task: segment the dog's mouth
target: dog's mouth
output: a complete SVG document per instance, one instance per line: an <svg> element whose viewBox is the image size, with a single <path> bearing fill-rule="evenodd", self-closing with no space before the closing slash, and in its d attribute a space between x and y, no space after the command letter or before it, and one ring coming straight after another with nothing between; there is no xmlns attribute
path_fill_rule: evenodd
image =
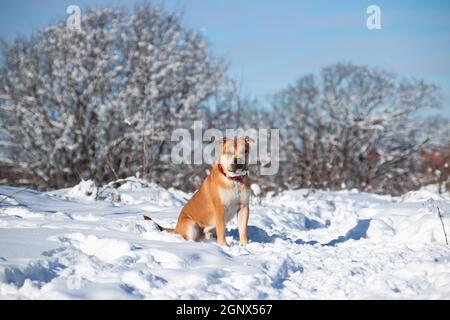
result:
<svg viewBox="0 0 450 320"><path fill-rule="evenodd" d="M247 174L248 172L248 167L246 166L240 166L242 167L234 168L229 168L232 170L228 170L229 175L232 176L242 176Z"/></svg>
<svg viewBox="0 0 450 320"><path fill-rule="evenodd" d="M240 170L238 171L228 171L228 176L233 177L239 177L244 176L248 174L248 171Z"/></svg>

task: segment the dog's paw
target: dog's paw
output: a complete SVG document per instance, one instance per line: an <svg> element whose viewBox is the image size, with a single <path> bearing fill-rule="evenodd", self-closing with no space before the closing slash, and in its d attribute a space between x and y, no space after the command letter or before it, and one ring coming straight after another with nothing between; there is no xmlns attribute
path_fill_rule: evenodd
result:
<svg viewBox="0 0 450 320"><path fill-rule="evenodd" d="M240 246L244 246L245 247L248 243L248 241L247 240L243 241L241 239L240 244Z"/></svg>
<svg viewBox="0 0 450 320"><path fill-rule="evenodd" d="M226 247L230 247L230 245L225 241L222 242L218 241L218 244L221 246Z"/></svg>

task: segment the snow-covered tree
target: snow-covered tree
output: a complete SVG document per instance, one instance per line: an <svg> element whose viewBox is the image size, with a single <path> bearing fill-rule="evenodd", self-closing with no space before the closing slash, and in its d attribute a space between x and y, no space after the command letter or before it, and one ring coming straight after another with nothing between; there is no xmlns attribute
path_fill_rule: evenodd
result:
<svg viewBox="0 0 450 320"><path fill-rule="evenodd" d="M415 115L417 111L438 105L437 87L421 81L401 79L390 73L379 69L349 64L337 64L322 69L319 77L313 75L305 76L279 94L274 101L275 109L283 137L283 175L291 187L348 188L398 193L415 186L415 176L412 172L417 156L417 148L428 140L425 136L417 134L425 128L419 126Z"/></svg>
<svg viewBox="0 0 450 320"><path fill-rule="evenodd" d="M8 155L14 160L16 165L33 174L33 185L40 188L59 187L71 185L83 178L93 178L100 182L141 172L145 178L157 177L164 168L164 152L172 128L186 125L197 116L199 107L214 92L223 72L222 62L209 55L206 43L201 34L183 28L178 13L167 13L156 7L147 4L137 7L131 16L119 9L98 9L82 14L81 30L68 30L64 21L33 34L30 40L20 38L11 44L2 43L4 66L0 71L0 128L8 143Z"/></svg>

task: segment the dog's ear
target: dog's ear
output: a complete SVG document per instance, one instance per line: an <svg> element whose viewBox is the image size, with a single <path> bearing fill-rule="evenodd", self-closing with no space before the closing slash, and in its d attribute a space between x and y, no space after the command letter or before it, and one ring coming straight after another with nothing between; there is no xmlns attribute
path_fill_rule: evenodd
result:
<svg viewBox="0 0 450 320"><path fill-rule="evenodd" d="M227 138L226 137L222 137L224 138L218 139L214 142L218 145L223 147L226 143L227 142Z"/></svg>
<svg viewBox="0 0 450 320"><path fill-rule="evenodd" d="M226 143L227 139L226 137L222 138L219 138L214 140L214 142L211 142L215 145L223 146Z"/></svg>
<svg viewBox="0 0 450 320"><path fill-rule="evenodd" d="M224 138L221 138L215 139L215 141L211 143L213 144L211 145L219 147L222 149L225 145L227 141L227 139L225 136Z"/></svg>
<svg viewBox="0 0 450 320"><path fill-rule="evenodd" d="M248 136L244 136L246 137L244 139L247 144L251 142L255 142L256 141L252 138Z"/></svg>

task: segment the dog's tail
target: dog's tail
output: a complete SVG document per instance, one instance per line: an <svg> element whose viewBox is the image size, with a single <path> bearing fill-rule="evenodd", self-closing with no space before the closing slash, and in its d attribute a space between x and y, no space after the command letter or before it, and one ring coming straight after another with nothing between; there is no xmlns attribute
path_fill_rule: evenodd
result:
<svg viewBox="0 0 450 320"><path fill-rule="evenodd" d="M148 216L144 215L143 214L144 220L148 220L153 221L156 225L158 227L159 231L165 231L170 233L174 233L175 231L175 229L173 228L167 228L163 227L158 224L152 219Z"/></svg>

